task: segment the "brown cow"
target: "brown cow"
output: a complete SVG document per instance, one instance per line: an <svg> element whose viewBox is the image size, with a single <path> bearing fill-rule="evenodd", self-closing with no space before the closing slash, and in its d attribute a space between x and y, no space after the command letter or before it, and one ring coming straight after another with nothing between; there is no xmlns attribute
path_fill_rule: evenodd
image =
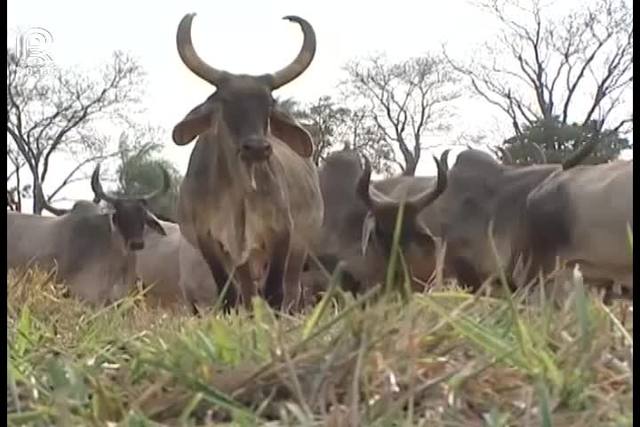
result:
<svg viewBox="0 0 640 427"><path fill-rule="evenodd" d="M291 117L276 108L272 91L295 79L311 64L316 48L315 34L310 24L302 18L290 16L284 18L300 24L304 35L304 43L295 60L280 71L259 76L237 75L217 69L205 63L192 46L191 27L194 14L188 14L180 22L177 33L178 51L183 62L193 73L215 86L216 92L194 109L173 129L173 140L177 145L186 145L198 136L180 192L178 215L181 231L187 240L202 252L219 287L226 285L230 272L235 271L244 304L248 308L257 290L250 270L268 260L269 267L264 286L265 297L272 306L290 309L298 303L300 292L300 274L306 258L308 244L321 226L323 210L316 169L312 161L313 143L310 134ZM225 299L225 309L236 303L235 288L231 285Z"/></svg>

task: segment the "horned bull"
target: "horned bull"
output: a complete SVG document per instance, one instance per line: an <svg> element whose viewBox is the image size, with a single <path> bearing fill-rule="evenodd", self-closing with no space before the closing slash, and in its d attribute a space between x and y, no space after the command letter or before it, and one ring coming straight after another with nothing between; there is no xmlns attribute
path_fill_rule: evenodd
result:
<svg viewBox="0 0 640 427"><path fill-rule="evenodd" d="M298 77L310 64L315 54L316 42L314 30L306 20L295 16L284 17L301 25L304 36L303 45L294 61L276 73L254 76L233 74L213 67L203 61L195 51L191 38L191 27L194 14L188 14L180 22L177 33L178 52L184 64L196 75L216 87L216 92L188 113L173 129L173 141L179 145L185 145L197 138L180 191L178 217L181 231L189 243L200 250L218 287L224 286L231 274L237 280L243 302L249 308L253 297L257 294L257 287L251 276L251 266L261 264L266 258L268 267L264 283L264 295L272 306L287 309L293 308L298 303L300 292L300 274L307 255L307 247L321 226L323 210L316 169L312 160L313 146L311 135L290 116L277 108L271 92ZM229 286L225 301L225 309L235 304L237 296L234 286Z"/></svg>
<svg viewBox="0 0 640 427"><path fill-rule="evenodd" d="M162 188L146 196L132 198L110 196L103 191L99 178L100 164L94 171L91 182L92 188L97 198L107 201L112 209L106 213L97 205L88 201L77 201L71 210L53 208L45 202L45 208L60 216L49 217L11 212L7 212L7 268L25 267L33 263L48 270L57 265L56 279L64 282L69 286L71 293L91 303L99 304L113 301L122 298L134 284L136 279L136 252L144 248L143 231L147 227L160 234L165 234L164 229L146 208L147 201L168 191L168 178Z"/></svg>

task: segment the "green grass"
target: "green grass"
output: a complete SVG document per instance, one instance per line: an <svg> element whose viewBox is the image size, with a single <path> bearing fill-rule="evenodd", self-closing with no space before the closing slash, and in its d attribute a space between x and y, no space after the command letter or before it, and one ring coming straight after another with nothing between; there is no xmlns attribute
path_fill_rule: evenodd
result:
<svg viewBox="0 0 640 427"><path fill-rule="evenodd" d="M357 299L339 290L340 268L335 272L328 290L318 305L296 316L276 316L262 299L254 299L252 315L244 311L225 317L215 312L199 318L183 312L148 308L140 292L99 311L64 295L64 287L51 283L49 275L33 271L8 274L8 418L10 425L211 425L400 426L417 425L469 426L571 425L618 426L632 425L632 312L630 302L618 302L609 308L588 291L579 274L573 278L571 294L564 304L555 304L541 292L537 301L525 304L525 293L511 294L502 273L502 298L474 296L439 278L427 294L410 294L407 266L397 248L402 212L400 208L386 280Z"/></svg>
<svg viewBox="0 0 640 427"><path fill-rule="evenodd" d="M398 426L410 425L485 426L537 425L632 425L632 387L629 361L632 344L632 314L624 301L606 308L577 281L571 303L559 309L549 303L525 305L517 294L498 299L468 295L449 282L437 284L429 294L416 294L407 299L404 286L379 294L372 291L357 300L334 287L316 307L294 317L276 317L262 300L255 299L253 317L244 312L226 317L211 314L201 318L147 307L141 297L134 295L113 306L97 310L63 295L64 289L37 272L19 276L11 272L8 278L8 418L11 425L105 425L110 422L128 426L177 425L343 425Z"/></svg>

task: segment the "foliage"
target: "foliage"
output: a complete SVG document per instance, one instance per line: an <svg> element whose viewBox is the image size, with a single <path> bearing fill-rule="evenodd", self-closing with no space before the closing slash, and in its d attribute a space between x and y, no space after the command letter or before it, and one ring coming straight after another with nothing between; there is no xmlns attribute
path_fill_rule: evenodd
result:
<svg viewBox="0 0 640 427"><path fill-rule="evenodd" d="M536 122L532 126L524 125L520 135L514 136L505 140L504 143L508 148L514 162L521 164L531 164L531 151L521 144L531 142L537 143L544 151L548 163L560 163L593 137L599 138L599 142L593 153L581 163L588 164L604 163L617 158L622 150L632 148L628 139L620 135L616 130L608 129L596 133L592 130L598 126L593 121L584 126L575 123L563 125L558 117L554 117L550 120L542 119Z"/></svg>
<svg viewBox="0 0 640 427"><path fill-rule="evenodd" d="M7 55L7 121L8 142L11 162L16 169L25 164L31 176L31 193L35 196L37 188L45 183L55 159L62 155L70 156L76 161L76 165L46 198L51 201L67 184L87 178L78 174L88 164L116 154L107 152L107 139L95 128L98 122L103 119L112 124L117 123L120 116L128 113L127 109L139 103L141 96L141 87L144 74L136 61L120 52L115 52L110 62L94 73L58 67L54 64L42 65L31 64L8 48ZM33 197L34 203L33 212L41 213L40 197Z"/></svg>
<svg viewBox="0 0 640 427"><path fill-rule="evenodd" d="M427 148L424 139L426 134L448 130L452 114L452 102L461 96L456 86L459 80L452 68L440 55L426 54L397 62L390 62L384 55L374 55L361 60L352 60L344 66L348 76L342 86L349 99L365 108L381 134L383 140L394 148L392 160L405 175L413 175L421 156L422 151Z"/></svg>
<svg viewBox="0 0 640 427"><path fill-rule="evenodd" d="M302 123L312 135L315 147L314 156L314 161L317 166L321 165L323 160L333 151L340 149L354 149L367 156L376 172L387 174L392 173L394 155L392 146L385 140L383 135L364 108L354 109L347 108L344 104L328 96L322 96L316 100L305 105L301 105L291 98L279 102L279 107L288 111Z"/></svg>
<svg viewBox="0 0 640 427"><path fill-rule="evenodd" d="M228 421L236 425L263 425L271 419L278 425L374 425L582 425L588 422L600 425L631 425L633 412L631 358L632 314L626 302L609 308L577 285L567 303L558 308L543 296L539 303L526 304L518 294L497 298L469 295L450 283L439 283L427 294L413 294L408 301L393 292L377 295L371 292L357 299L334 288L316 308L294 317L275 315L262 300L256 298L252 317L244 311L225 317L210 314L195 318L181 310L153 309L136 293L114 305L97 310L63 295L65 287L48 282L46 275L36 271L23 274L11 270L8 277L8 421L10 425L91 425L113 423L144 425L209 425Z"/></svg>
<svg viewBox="0 0 640 427"><path fill-rule="evenodd" d="M176 209L177 205L179 186L182 179L181 175L170 161L161 158L157 155L162 148L162 144L155 142L160 140L160 129L149 126L135 126L129 134L125 133L121 134L119 145L120 158L117 170L118 186L117 195L138 195L151 193L163 185L163 175L160 168L166 169L169 173L171 179L170 190L165 194L149 202L149 209L161 219L177 223Z"/></svg>
<svg viewBox="0 0 640 427"><path fill-rule="evenodd" d="M501 111L509 119L516 138L544 124L545 132L582 132L581 128L590 127L593 123L601 134L610 134L610 141L614 146L619 134L627 132L632 123L630 100L633 77L633 29L631 5L627 0L598 0L578 5L566 14L559 13L560 3L543 3L537 0L477 0L477 6L495 18L499 29L497 38L485 42L470 61L455 61L447 55L450 64L465 77L474 93ZM615 147L612 152L602 151L600 159L611 156L619 149ZM552 140L545 140L545 145L553 144ZM559 140L566 141L570 139L561 136Z"/></svg>

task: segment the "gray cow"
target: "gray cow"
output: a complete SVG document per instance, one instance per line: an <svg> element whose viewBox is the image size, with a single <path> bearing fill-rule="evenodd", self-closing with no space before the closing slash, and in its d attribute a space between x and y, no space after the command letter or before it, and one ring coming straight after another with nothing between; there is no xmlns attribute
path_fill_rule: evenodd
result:
<svg viewBox="0 0 640 427"><path fill-rule="evenodd" d="M7 268L24 267L34 263L46 269L50 269L57 265L57 280L66 282L73 294L88 302L97 304L109 302L122 298L136 281L136 252L144 248L143 232L146 226L163 235L164 229L146 208L146 201L167 191L169 181L165 172L165 182L162 188L146 196L133 198L112 197L104 192L99 180L99 164L93 173L91 182L95 197L108 201L113 208L113 212L104 212L96 204L86 201L77 201L71 210L56 209L45 204L46 208L61 216L53 217L7 212Z"/></svg>
<svg viewBox="0 0 640 427"><path fill-rule="evenodd" d="M199 308L211 307L216 301L216 285L211 275L209 268L198 249L194 248L181 234L178 224L165 221L159 221L166 232L166 237L160 236L147 230L145 232L145 248L137 253L137 273L146 285L153 285L146 295L152 305L169 306L189 305L195 315Z"/></svg>
<svg viewBox="0 0 640 427"><path fill-rule="evenodd" d="M508 275L512 274L521 256L528 256L530 249L526 224L528 220L527 205L527 196L554 173L571 170L592 152L598 140L585 145L561 165L552 164L523 166L503 165L486 153L478 150L466 150L460 153L449 173L447 189L432 207L439 213L423 217L429 229L446 243L446 255L445 266L446 272L473 289L477 289L486 279L497 272L497 264L490 247L488 235L489 225L493 221L493 236L499 256ZM531 268L528 273L535 274Z"/></svg>
<svg viewBox="0 0 640 427"><path fill-rule="evenodd" d="M427 212L446 187L447 158L449 151L445 151L439 160L434 157L438 172L437 177L417 177L399 176L371 183L371 167L365 156L363 169L358 154L350 150L343 150L329 155L320 171L320 180L325 208L325 215L322 232L314 247L314 252L325 269L332 271L340 260L344 263L345 272L343 286L356 293L366 287L384 280L398 211L401 201L406 200L399 242L412 276L424 283L429 279L435 267L435 258L438 241L419 217L421 213ZM315 286L315 292L323 290L322 277L311 261L306 276ZM422 284L414 280L414 288L421 288Z"/></svg>
<svg viewBox="0 0 640 427"><path fill-rule="evenodd" d="M633 261L626 228L633 226L633 161L618 160L603 164L578 166L567 171L558 171L552 174L528 195L526 202L528 240L531 246L531 257L534 262L533 268L548 271L554 267L556 256L569 267L579 262L585 279L596 282L612 282L620 284L632 293L633 271Z"/></svg>
<svg viewBox="0 0 640 427"><path fill-rule="evenodd" d="M173 140L177 145L186 145L198 137L180 191L178 214L181 231L187 240L201 251L218 286L223 286L234 270L244 304L249 307L257 289L252 271L262 273L265 263L269 267L263 282L266 300L274 307L289 309L298 304L300 293L300 274L306 258L308 245L322 224L323 206L319 188L317 172L312 160L313 144L310 134L291 117L278 109L272 97L272 91L295 79L311 64L316 48L315 34L310 24L302 18L291 16L284 18L300 24L304 35L303 46L293 62L277 72L258 76L238 75L217 69L204 62L195 51L191 39L191 27L194 14L188 14L180 22L177 33L178 52L184 64L195 74L216 87L216 92L189 113L174 127ZM228 309L236 302L237 294L231 285L223 306Z"/></svg>

